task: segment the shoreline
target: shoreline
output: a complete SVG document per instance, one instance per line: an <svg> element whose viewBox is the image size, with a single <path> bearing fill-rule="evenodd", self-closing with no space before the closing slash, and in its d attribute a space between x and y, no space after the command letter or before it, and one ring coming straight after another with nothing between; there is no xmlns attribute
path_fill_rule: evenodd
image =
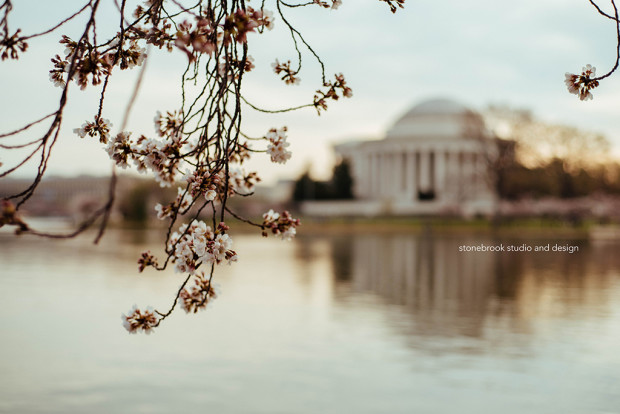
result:
<svg viewBox="0 0 620 414"><path fill-rule="evenodd" d="M593 239L620 240L620 225L616 223L603 224L593 221L573 223L557 219L537 218L503 219L496 221L481 218L468 220L453 218L363 218L314 219L301 217L301 224L297 231L299 236L307 235L314 236L318 234L354 234L371 233L386 234L390 233L473 234L520 238L570 238ZM33 227L62 232L75 228L75 224L72 220L60 217L32 217ZM109 229L142 230L162 230L167 229L163 221L151 220L144 223L114 220L107 225ZM260 234L260 229L235 220L227 222L231 227L231 231L241 234ZM260 222L260 218L255 218L254 222ZM12 227L2 229L3 233Z"/></svg>

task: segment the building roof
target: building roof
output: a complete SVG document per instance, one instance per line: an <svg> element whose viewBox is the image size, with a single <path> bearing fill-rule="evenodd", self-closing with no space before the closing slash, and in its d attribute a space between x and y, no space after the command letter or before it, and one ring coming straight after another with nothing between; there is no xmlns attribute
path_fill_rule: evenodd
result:
<svg viewBox="0 0 620 414"><path fill-rule="evenodd" d="M448 99L431 99L417 104L398 119L386 134L387 139L430 138L436 137L449 138L476 138L486 136L486 131L482 117L476 112L458 102Z"/></svg>
<svg viewBox="0 0 620 414"><path fill-rule="evenodd" d="M464 105L451 99L438 98L440 99L433 99L421 102L409 110L402 118L420 115L429 114L435 115L440 114L456 115L471 111Z"/></svg>

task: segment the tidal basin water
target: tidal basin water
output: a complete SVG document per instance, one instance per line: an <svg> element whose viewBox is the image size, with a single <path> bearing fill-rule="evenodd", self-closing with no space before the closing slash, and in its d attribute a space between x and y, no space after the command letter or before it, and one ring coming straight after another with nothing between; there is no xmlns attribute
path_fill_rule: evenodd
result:
<svg viewBox="0 0 620 414"><path fill-rule="evenodd" d="M390 233L303 235L289 243L247 234L233 237L240 262L217 269L216 279L223 293L210 309L193 316L179 310L151 335L128 335L119 316L134 304L168 308L183 277L170 272L137 272L136 259L143 250L161 251L152 231L109 231L99 247L91 244L92 236L62 242L0 234L0 411L4 413L392 413L620 413L620 243L522 238L517 240L472 234L457 235ZM576 252L459 252L459 246L484 244L578 245Z"/></svg>

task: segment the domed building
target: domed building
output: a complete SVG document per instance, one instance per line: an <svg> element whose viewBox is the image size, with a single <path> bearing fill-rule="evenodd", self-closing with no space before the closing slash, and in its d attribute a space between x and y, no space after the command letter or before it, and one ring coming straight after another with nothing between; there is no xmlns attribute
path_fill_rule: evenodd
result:
<svg viewBox="0 0 620 414"><path fill-rule="evenodd" d="M492 214L497 201L491 167L497 155L497 139L486 129L482 116L461 104L448 99L433 99L418 104L399 118L387 132L384 140L350 142L335 146L335 150L349 165L354 184L353 190L361 215L377 215L454 214L459 215Z"/></svg>

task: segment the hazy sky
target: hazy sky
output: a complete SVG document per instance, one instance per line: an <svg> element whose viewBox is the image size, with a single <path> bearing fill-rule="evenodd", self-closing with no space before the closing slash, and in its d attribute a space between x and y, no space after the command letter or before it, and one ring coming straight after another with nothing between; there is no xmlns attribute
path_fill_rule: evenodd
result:
<svg viewBox="0 0 620 414"><path fill-rule="evenodd" d="M285 166L270 164L267 155L257 154L253 165L268 182L280 177L295 177L310 164L318 177L328 176L333 162L331 144L353 139L379 137L403 112L422 100L435 97L452 98L479 110L492 102L530 109L538 118L603 133L620 148L620 73L606 80L594 92L594 101L583 102L568 93L563 81L565 72L578 72L587 63L597 66L597 75L613 67L616 44L614 23L597 14L587 0L523 0L516 2L489 0L450 1L408 0L405 8L393 15L385 4L375 0L343 0L342 6L333 12L312 6L289 11L290 18L326 63L328 74L343 72L354 92L353 98L332 103L329 110L319 117L313 108L282 115L267 115L244 109L245 129L250 135L262 135L271 127L288 126L293 157ZM61 92L49 81L50 57L65 50L58 42L62 33L76 34L80 27L80 20L43 38L33 39L27 53L18 61L0 62L0 131L5 132L53 111ZM250 35L250 53L256 60L256 68L245 80L244 89L249 100L266 108L275 109L309 102L320 81L318 69L308 54L300 86L285 86L272 71L271 64L277 57L282 62L295 56L283 23L276 18L276 29L261 35ZM48 171L56 174L107 173L111 164L101 145L93 139L81 139L71 131L95 115L98 102L95 87L84 92L73 86L61 136ZM180 73L186 62L185 55L176 51L171 54L153 49L148 62L143 85L127 129L152 136L155 110L172 110L177 108ZM83 1L65 0L61 1L22 0L15 2L10 24L11 30L21 27L27 35L49 27L81 6ZM137 69L114 75L103 116L114 123L113 133L117 133ZM99 27L104 32L102 21L117 22L111 0L105 0ZM14 156L0 149L0 161L10 166L15 160ZM267 0L266 8L274 10L273 2Z"/></svg>

